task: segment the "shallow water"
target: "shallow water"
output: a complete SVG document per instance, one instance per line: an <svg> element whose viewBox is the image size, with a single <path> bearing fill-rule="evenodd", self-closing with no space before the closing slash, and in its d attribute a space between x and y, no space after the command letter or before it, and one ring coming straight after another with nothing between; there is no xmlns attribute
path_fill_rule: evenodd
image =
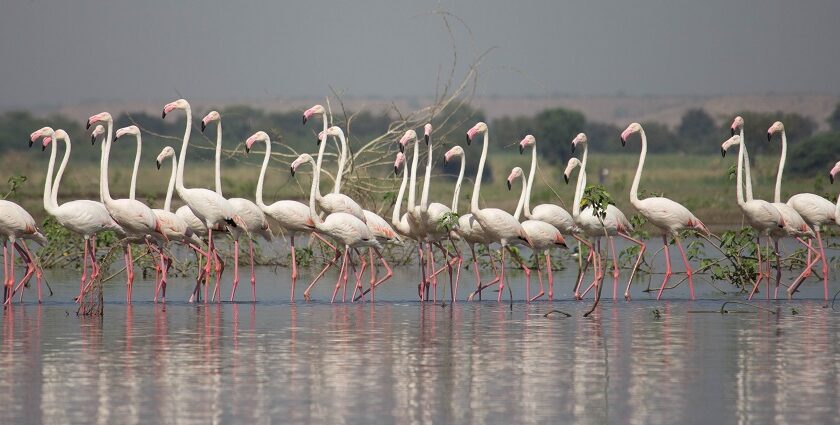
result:
<svg viewBox="0 0 840 425"><path fill-rule="evenodd" d="M820 285L812 278L793 302L757 301L778 314L735 304L726 308L747 313L719 315L722 300L743 300L743 295L722 294L700 280L696 284L699 301L687 302L685 284L657 302L636 283L633 302L611 301L611 278L604 293L607 298L591 319L581 317L592 303L568 301L574 269L556 273L557 297L564 301L498 304L490 291L481 302L435 305L416 302L416 268L404 267L377 292L377 303L328 304L335 275L330 275L314 294L315 303L288 303L288 270L263 268L258 271L258 303L186 304L192 284L189 278L170 280L167 305L152 303L152 281L136 282L134 304L126 307L121 276L106 287L105 319L78 318L71 297L79 285L75 273L53 272L46 275L57 293L39 306L30 300L3 310L0 351L0 423L303 423L630 423L830 423L839 419L840 315L813 298L821 296ZM471 270L463 271L460 298L474 285ZM514 298L524 296L522 274L513 274ZM250 299L250 286L245 275L236 298ZM557 313L544 317L552 308L570 313L569 319ZM226 276L223 289L226 299L230 286Z"/></svg>

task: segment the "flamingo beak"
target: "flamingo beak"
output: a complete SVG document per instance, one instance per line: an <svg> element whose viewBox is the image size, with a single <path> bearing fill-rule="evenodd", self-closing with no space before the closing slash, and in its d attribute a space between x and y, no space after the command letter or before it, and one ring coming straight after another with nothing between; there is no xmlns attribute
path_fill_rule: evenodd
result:
<svg viewBox="0 0 840 425"><path fill-rule="evenodd" d="M510 180L508 180L506 181L508 189L509 190L513 189L512 188L512 184Z"/></svg>
<svg viewBox="0 0 840 425"><path fill-rule="evenodd" d="M206 125L204 121L202 119L201 124L201 132L203 133L205 131Z"/></svg>
<svg viewBox="0 0 840 425"><path fill-rule="evenodd" d="M405 149L405 145L402 144L398 142L400 153L404 153Z"/></svg>
<svg viewBox="0 0 840 425"><path fill-rule="evenodd" d="M466 142L468 146L471 145L471 138L469 134L467 134L466 137Z"/></svg>
<svg viewBox="0 0 840 425"><path fill-rule="evenodd" d="M96 137L95 135L91 135L91 145L95 145Z"/></svg>
<svg viewBox="0 0 840 425"><path fill-rule="evenodd" d="M395 175L399 175L399 167L395 165L394 167L394 171Z"/></svg>
<svg viewBox="0 0 840 425"><path fill-rule="evenodd" d="M166 110L164 109L162 112L161 117L162 115L162 119L166 119L165 118L167 114Z"/></svg>
<svg viewBox="0 0 840 425"><path fill-rule="evenodd" d="M114 135L113 140L113 141L117 141L119 139L120 135L118 133Z"/></svg>
<svg viewBox="0 0 840 425"><path fill-rule="evenodd" d="M290 165L290 173L293 178L295 174L295 168L293 164L291 167Z"/></svg>
<svg viewBox="0 0 840 425"><path fill-rule="evenodd" d="M161 168L161 164L160 160L156 160L156 166L158 170Z"/></svg>
<svg viewBox="0 0 840 425"><path fill-rule="evenodd" d="M569 175L565 174L564 175L564 179L566 184L570 183L569 182Z"/></svg>
<svg viewBox="0 0 840 425"><path fill-rule="evenodd" d="M831 173L829 173L829 175L830 183L833 184L835 179L833 174Z"/></svg>
<svg viewBox="0 0 840 425"><path fill-rule="evenodd" d="M722 146L721 149L721 153L722 157L725 157L726 153L726 151Z"/></svg>
<svg viewBox="0 0 840 425"><path fill-rule="evenodd" d="M42 143L42 152L46 150L46 145L43 145Z"/></svg>
<svg viewBox="0 0 840 425"><path fill-rule="evenodd" d="M519 151L520 155L524 153L524 147L521 143L519 146Z"/></svg>
<svg viewBox="0 0 840 425"><path fill-rule="evenodd" d="M622 137L620 138L621 140L622 147L626 146L626 142L624 138Z"/></svg>
<svg viewBox="0 0 840 425"><path fill-rule="evenodd" d="M31 148L33 144L33 142L30 138L30 140L28 140L28 144L29 148Z"/></svg>
<svg viewBox="0 0 840 425"><path fill-rule="evenodd" d="M772 137L772 133L770 132L768 132L767 135L767 140L770 141L771 141Z"/></svg>
<svg viewBox="0 0 840 425"><path fill-rule="evenodd" d="M571 147L571 152L574 153L575 151L576 146L574 142L572 142Z"/></svg>
<svg viewBox="0 0 840 425"><path fill-rule="evenodd" d="M430 144L429 143L430 138L429 134L424 134L424 140L426 145Z"/></svg>
<svg viewBox="0 0 840 425"><path fill-rule="evenodd" d="M731 127L731 136L734 136L736 132L735 127Z"/></svg>
<svg viewBox="0 0 840 425"><path fill-rule="evenodd" d="M302 116L302 124L304 124L305 125L307 121L307 117L304 113Z"/></svg>
<svg viewBox="0 0 840 425"><path fill-rule="evenodd" d="M91 124L91 122L89 118L86 123L86 130L90 128Z"/></svg>

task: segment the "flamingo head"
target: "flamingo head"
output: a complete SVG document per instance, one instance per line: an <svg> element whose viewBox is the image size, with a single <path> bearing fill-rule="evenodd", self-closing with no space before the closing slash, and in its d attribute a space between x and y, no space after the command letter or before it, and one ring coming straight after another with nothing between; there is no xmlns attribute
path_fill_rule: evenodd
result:
<svg viewBox="0 0 840 425"><path fill-rule="evenodd" d="M55 141L62 140L66 142L70 139L68 134L65 130L61 129L57 129L52 136L48 136L44 137L42 145L42 151L46 150L50 142Z"/></svg>
<svg viewBox="0 0 840 425"><path fill-rule="evenodd" d="M523 171L521 167L514 167L509 175L507 179L507 184L508 190L511 190L513 181L517 178L521 177L523 173Z"/></svg>
<svg viewBox="0 0 840 425"><path fill-rule="evenodd" d="M835 177L839 172L840 174L840 161L838 161L831 170L829 174L830 182L833 184Z"/></svg>
<svg viewBox="0 0 840 425"><path fill-rule="evenodd" d="M258 131L248 138L245 143L246 147L246 153L250 152L251 149L254 143L258 141L263 141L270 144L270 139L267 133L263 131Z"/></svg>
<svg viewBox="0 0 840 425"><path fill-rule="evenodd" d="M44 137L50 137L54 134L54 130L51 127L45 126L31 133L30 138L28 142L30 148L39 138Z"/></svg>
<svg viewBox="0 0 840 425"><path fill-rule="evenodd" d="M478 122L468 131L466 136L467 144L469 145L474 137L478 134L482 134L487 132L488 128L485 122Z"/></svg>
<svg viewBox="0 0 840 425"><path fill-rule="evenodd" d="M625 146L628 137L632 134L642 130L641 124L634 122L629 125L621 134L621 140L622 146Z"/></svg>
<svg viewBox="0 0 840 425"><path fill-rule="evenodd" d="M519 150L520 154L523 154L526 147L535 146L536 142L536 140L534 136L529 134L524 137L519 143Z"/></svg>
<svg viewBox="0 0 840 425"><path fill-rule="evenodd" d="M772 124L768 130L767 135L768 142L772 139L772 135L777 132L784 132L784 126L782 122L778 121Z"/></svg>
<svg viewBox="0 0 840 425"><path fill-rule="evenodd" d="M125 135L133 135L139 137L141 132L137 126L132 125L127 127L121 128L117 130L114 137L114 141L118 140L121 137Z"/></svg>
<svg viewBox="0 0 840 425"><path fill-rule="evenodd" d="M730 128L731 128L731 135L735 135L738 130L738 129L743 128L744 124L744 119L740 116L736 116L733 121Z"/></svg>
<svg viewBox="0 0 840 425"><path fill-rule="evenodd" d="M581 165L581 161L577 158L573 157L570 158L564 171L564 179L567 185L569 183L571 174L573 170L577 167Z"/></svg>
<svg viewBox="0 0 840 425"><path fill-rule="evenodd" d="M578 144L586 144L588 140L587 136L583 133L581 132L572 140L571 145L571 152L574 153L576 148Z"/></svg>
<svg viewBox="0 0 840 425"><path fill-rule="evenodd" d="M170 146L165 146L157 157L156 160L156 165L157 169L160 169L163 161L167 158L175 155L175 149Z"/></svg>
<svg viewBox="0 0 840 425"><path fill-rule="evenodd" d="M294 176L296 171L299 166L307 162L314 163L313 158L308 153L303 153L291 163L290 170L292 176Z"/></svg>
<svg viewBox="0 0 840 425"><path fill-rule="evenodd" d="M464 150L461 146L455 145L457 146L454 146L450 149L444 154L444 166L452 157L456 156L459 156L463 158L464 154Z"/></svg>
<svg viewBox="0 0 840 425"><path fill-rule="evenodd" d="M113 120L111 114L107 112L101 112L101 113L91 116L87 121L86 125L86 129L89 129L92 124L99 122L112 122Z"/></svg>
<svg viewBox="0 0 840 425"><path fill-rule="evenodd" d="M721 145L721 154L724 158L728 149L733 146L737 145L741 143L741 140L740 135L735 134L727 140Z"/></svg>
<svg viewBox="0 0 840 425"><path fill-rule="evenodd" d="M332 126L328 128L327 127L326 134L328 136L340 137L344 136L343 130L340 127L336 126Z"/></svg>
<svg viewBox="0 0 840 425"><path fill-rule="evenodd" d="M169 103L164 106L162 114L162 118L165 118L167 114L171 112L176 109L187 110L191 108L187 100L183 99L179 99Z"/></svg>
<svg viewBox="0 0 840 425"><path fill-rule="evenodd" d="M324 107L319 104L317 104L303 112L302 123L305 124L312 116L317 115L323 115L326 111Z"/></svg>
<svg viewBox="0 0 840 425"><path fill-rule="evenodd" d="M402 165L405 163L405 157L404 153L400 152L398 153L397 153L394 165L394 171L396 175L398 175Z"/></svg>
<svg viewBox="0 0 840 425"><path fill-rule="evenodd" d="M202 119L201 124L201 131L204 132L207 126L212 122L220 120L220 114L218 111L214 110L210 112Z"/></svg>
<svg viewBox="0 0 840 425"><path fill-rule="evenodd" d="M410 140L416 140L417 136L416 132L410 129L406 131L402 137L398 142L400 152L405 152L406 146Z"/></svg>
<svg viewBox="0 0 840 425"><path fill-rule="evenodd" d="M101 125L97 125L91 133L91 144L94 145L97 138L98 137L105 133L105 127Z"/></svg>
<svg viewBox="0 0 840 425"><path fill-rule="evenodd" d="M432 131L432 124L428 123L424 125L424 140L426 145L428 145L430 140L430 136Z"/></svg>

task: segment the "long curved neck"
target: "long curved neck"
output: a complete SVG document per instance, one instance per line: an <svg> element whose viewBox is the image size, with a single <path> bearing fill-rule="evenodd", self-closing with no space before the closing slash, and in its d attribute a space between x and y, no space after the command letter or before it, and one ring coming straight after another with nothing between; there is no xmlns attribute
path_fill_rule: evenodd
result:
<svg viewBox="0 0 840 425"><path fill-rule="evenodd" d="M113 201L109 192L108 177L108 161L113 133L113 121L109 120L107 124L107 134L106 138L103 142L101 149L100 183L100 193L103 203L107 203Z"/></svg>
<svg viewBox="0 0 840 425"><path fill-rule="evenodd" d="M477 170L471 201L471 211L474 215L479 210L478 199L480 195L480 189L488 148L489 134L488 136L489 130L484 132L484 137L482 149L482 152Z"/></svg>
<svg viewBox="0 0 840 425"><path fill-rule="evenodd" d="M316 195L319 191L320 177L320 168L316 162L313 166L313 175L311 183L309 202L310 216L317 224L320 220L319 216L315 207L316 199ZM322 145L327 143L327 140L322 141Z"/></svg>
<svg viewBox="0 0 840 425"><path fill-rule="evenodd" d="M403 199L406 188L408 181L408 171L404 169L402 180L395 204L393 209L391 222L395 227L399 225L400 221L400 212Z"/></svg>
<svg viewBox="0 0 840 425"><path fill-rule="evenodd" d="M320 173L322 166L323 156L328 140L327 132L328 126L328 118L325 111L322 115L323 128L322 133L324 135L324 139L319 144L319 150L316 162L315 168L317 169L316 173ZM321 198L320 188L316 186L316 198L319 199Z"/></svg>
<svg viewBox="0 0 840 425"><path fill-rule="evenodd" d="M172 159L172 168L166 194L164 206L163 210L170 213L171 207L171 201L173 194L176 179L177 169L177 162L175 157L173 154Z"/></svg>
<svg viewBox="0 0 840 425"><path fill-rule="evenodd" d="M635 205L640 202L638 195L638 188L647 152L647 142L646 135L644 129L641 129L640 131L642 147L636 173L631 187L630 195L631 199L631 203Z"/></svg>
<svg viewBox="0 0 840 425"><path fill-rule="evenodd" d="M218 195L223 196L221 181L220 163L221 159L222 141L222 130L221 119L219 119L217 125L216 145L215 150L215 190Z"/></svg>
<svg viewBox="0 0 840 425"><path fill-rule="evenodd" d="M774 203L781 203L781 186L783 171L786 159L787 144L785 131L783 129L781 132L782 146L782 150L780 158L779 167L777 173L775 189L774 196Z"/></svg>
<svg viewBox="0 0 840 425"><path fill-rule="evenodd" d="M526 196L527 196L527 185L528 179L525 178L524 173L521 177L522 183L522 187L521 192L517 206L513 216L518 221L521 215Z"/></svg>
<svg viewBox="0 0 840 425"><path fill-rule="evenodd" d="M54 209L53 205L51 201L51 194L55 188L52 179L57 152L57 140L53 137L49 162L48 164L44 187L43 202L45 210L49 213Z"/></svg>
<svg viewBox="0 0 840 425"><path fill-rule="evenodd" d="M267 169L271 154L271 141L266 139L266 145L264 157L256 189L256 204L261 208L265 208L266 206L263 199L263 187L265 175Z"/></svg>
<svg viewBox="0 0 840 425"><path fill-rule="evenodd" d="M348 149L346 138L341 131L338 136L340 141L340 151L338 167L334 186L333 193L337 194L340 193L340 189L342 177L346 161L347 161Z"/></svg>
<svg viewBox="0 0 840 425"><path fill-rule="evenodd" d="M744 133L743 126L741 126L740 131L741 144L744 150L744 163L745 191L746 189L745 198L746 201L751 201L754 199L753 196L752 184L750 170L750 162L747 148L745 145Z"/></svg>
<svg viewBox="0 0 840 425"><path fill-rule="evenodd" d="M531 217L530 202L531 195L537 164L537 148L536 141L532 147L532 155L531 162L528 179L527 180L527 194L525 200L524 206L525 210L525 217Z"/></svg>
<svg viewBox="0 0 840 425"><path fill-rule="evenodd" d="M430 186L430 181L432 169L433 142L431 138L429 138L427 155L428 155L426 168L425 173L423 192L422 193L420 206L423 211L426 211L428 208L428 201Z"/></svg>
<svg viewBox="0 0 840 425"><path fill-rule="evenodd" d="M72 149L71 142L68 135L64 140L66 145L66 149L62 159L62 161L55 177L55 179L51 189L51 201L53 208L58 208L58 189L64 172L69 161L70 154ZM58 140L53 139L53 143L57 144ZM53 146L54 151L58 146ZM51 162L53 155L51 152ZM51 176L51 171L48 175Z"/></svg>
<svg viewBox="0 0 840 425"><path fill-rule="evenodd" d="M581 209L580 205L582 197L583 189L585 185L585 169L582 165L579 170L575 187L575 192L572 209L572 216L576 219L580 214Z"/></svg>
<svg viewBox="0 0 840 425"><path fill-rule="evenodd" d="M736 194L737 202L739 206L743 207L745 203L743 191L744 191L743 185L743 181L742 177L744 160L744 152L745 148L742 140L739 145L739 149L736 172L737 172L736 181Z"/></svg>
<svg viewBox="0 0 840 425"><path fill-rule="evenodd" d="M412 163L412 167L410 181L410 185L408 197L408 211L414 211L416 204L416 182L418 162L419 160L418 155L419 146L417 138L415 138L413 150L414 148Z"/></svg>
<svg viewBox="0 0 840 425"><path fill-rule="evenodd" d="M465 156L461 154L461 162L460 169L453 194L452 204L451 211L457 214L458 208L458 202L462 183L465 171Z"/></svg>
<svg viewBox="0 0 840 425"><path fill-rule="evenodd" d="M142 149L142 144L141 135L138 133L136 136L136 145L137 143L135 158L130 185L129 199L135 199L136 189L136 183L140 162L141 153Z"/></svg>
<svg viewBox="0 0 840 425"><path fill-rule="evenodd" d="M185 189L184 182L184 173L185 163L191 128L192 117L191 114L191 109L188 105L185 110L186 114L186 126L179 158L178 170L176 180L176 189L179 193Z"/></svg>

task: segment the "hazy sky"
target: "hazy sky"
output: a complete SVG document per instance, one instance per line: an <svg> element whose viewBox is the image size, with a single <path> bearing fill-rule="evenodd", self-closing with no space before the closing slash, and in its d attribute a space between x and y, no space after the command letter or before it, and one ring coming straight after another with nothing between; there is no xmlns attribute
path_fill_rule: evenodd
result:
<svg viewBox="0 0 840 425"><path fill-rule="evenodd" d="M439 72L451 63L450 43L440 17L429 13L441 8L463 19L473 33L454 21L461 76L471 59L489 47L496 47L482 66L479 95L584 94L734 94L779 92L840 93L840 0L768 1L709 0L522 1L496 0L402 1L398 0L329 2L260 0L248 1L96 0L5 0L0 7L0 107L18 107L77 103L86 99L157 100L178 96L208 99L249 98L277 98L328 95L330 85L352 96L433 95Z"/></svg>

